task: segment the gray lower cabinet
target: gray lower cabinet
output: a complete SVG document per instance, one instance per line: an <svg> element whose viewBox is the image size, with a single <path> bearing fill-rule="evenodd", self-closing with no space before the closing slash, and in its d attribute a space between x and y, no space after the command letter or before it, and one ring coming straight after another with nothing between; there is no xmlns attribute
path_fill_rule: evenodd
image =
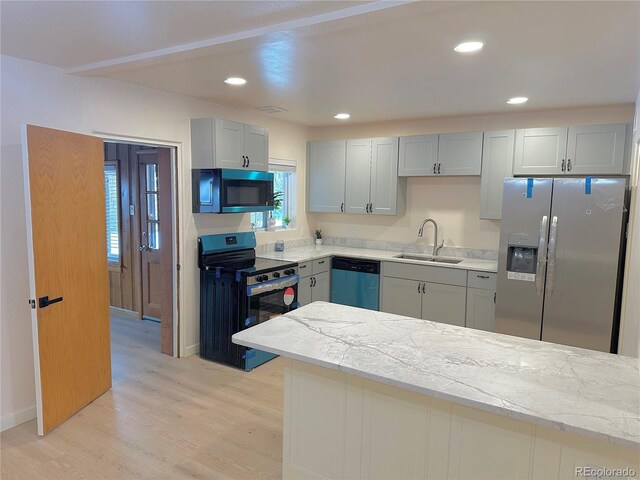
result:
<svg viewBox="0 0 640 480"><path fill-rule="evenodd" d="M495 308L496 296L497 275L493 273L474 271L468 271L467 283L468 283L466 303L466 327L489 331L494 331Z"/></svg>
<svg viewBox="0 0 640 480"><path fill-rule="evenodd" d="M381 311L415 318L421 318L422 314L422 282L414 280L384 276L382 279L382 286Z"/></svg>
<svg viewBox="0 0 640 480"><path fill-rule="evenodd" d="M331 261L329 256L311 261L299 263L298 269L301 276L298 286L298 301L302 307L315 301L321 301L330 302L330 267Z"/></svg>
<svg viewBox="0 0 640 480"><path fill-rule="evenodd" d="M481 194L480 219L500 219L502 211L502 200L504 177L513 177L513 168L515 137L515 130L502 130L484 132L483 155L481 181Z"/></svg>

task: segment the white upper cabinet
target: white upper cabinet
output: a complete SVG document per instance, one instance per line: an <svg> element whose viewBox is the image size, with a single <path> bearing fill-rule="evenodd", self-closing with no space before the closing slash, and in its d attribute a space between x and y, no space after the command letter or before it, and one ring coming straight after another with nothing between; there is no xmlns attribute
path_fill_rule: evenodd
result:
<svg viewBox="0 0 640 480"><path fill-rule="evenodd" d="M562 174L566 159L567 127L560 128L534 128L517 130L516 135L514 170L514 175L555 175Z"/></svg>
<svg viewBox="0 0 640 480"><path fill-rule="evenodd" d="M371 183L370 204L369 213L383 215L394 215L397 213L398 191L398 137L373 139L372 144L371 173Z"/></svg>
<svg viewBox="0 0 640 480"><path fill-rule="evenodd" d="M442 175L481 175L483 132L464 132L462 133L448 133L439 135L439 140L436 173Z"/></svg>
<svg viewBox="0 0 640 480"><path fill-rule="evenodd" d="M515 130L503 130L499 131L484 132L482 162L480 219L500 219L502 210L502 199L504 178L513 176L514 145L515 141Z"/></svg>
<svg viewBox="0 0 640 480"><path fill-rule="evenodd" d="M344 211L348 213L368 213L370 200L371 172L372 139L356 139L354 140L347 140L346 163L345 204Z"/></svg>
<svg viewBox="0 0 640 480"><path fill-rule="evenodd" d="M308 142L308 192L308 210L312 212L339 212L344 211L346 150L346 140L326 141Z"/></svg>
<svg viewBox="0 0 640 480"><path fill-rule="evenodd" d="M249 125L244 125L244 152L247 162L247 166L250 170L267 171L268 169L268 131L266 128Z"/></svg>
<svg viewBox="0 0 640 480"><path fill-rule="evenodd" d="M398 176L428 176L437 174L438 146L438 134L433 135L425 135L400 137L399 151L398 172Z"/></svg>
<svg viewBox="0 0 640 480"><path fill-rule="evenodd" d="M192 168L214 168L247 169L263 171L268 170L268 132L266 128L258 127L222 119L203 118L191 120L191 134Z"/></svg>
<svg viewBox="0 0 640 480"><path fill-rule="evenodd" d="M569 128L568 133L566 173L577 175L618 174L623 174L626 124L606 124L601 125L573 126Z"/></svg>

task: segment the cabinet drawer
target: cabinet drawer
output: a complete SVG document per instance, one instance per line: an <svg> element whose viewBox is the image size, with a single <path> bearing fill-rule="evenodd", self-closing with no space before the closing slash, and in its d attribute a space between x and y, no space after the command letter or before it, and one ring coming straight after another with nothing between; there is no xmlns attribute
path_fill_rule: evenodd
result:
<svg viewBox="0 0 640 480"><path fill-rule="evenodd" d="M312 261L308 261L306 262L299 262L298 265L298 273L300 277L303 277L308 276L312 274Z"/></svg>
<svg viewBox="0 0 640 480"><path fill-rule="evenodd" d="M495 291L497 283L497 274L493 273L474 271L468 271L468 276L467 283L468 287L478 288L481 289Z"/></svg>
<svg viewBox="0 0 640 480"><path fill-rule="evenodd" d="M314 275L328 271L329 271L331 263L331 261L329 257L324 257L324 258L313 260L313 264L312 271Z"/></svg>
<svg viewBox="0 0 640 480"><path fill-rule="evenodd" d="M442 267L419 265L405 263L387 262L383 262L383 275L391 277L400 278L451 285L466 286L467 280L467 271L465 270Z"/></svg>

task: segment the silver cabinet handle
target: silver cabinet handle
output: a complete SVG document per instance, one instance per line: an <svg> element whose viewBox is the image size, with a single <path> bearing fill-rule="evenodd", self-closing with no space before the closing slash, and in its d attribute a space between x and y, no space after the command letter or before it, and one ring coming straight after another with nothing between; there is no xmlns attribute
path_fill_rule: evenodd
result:
<svg viewBox="0 0 640 480"><path fill-rule="evenodd" d="M549 294L553 293L555 276L556 254L557 231L558 219L555 215L552 220L549 238L548 257L547 264L548 262L547 273L547 293Z"/></svg>
<svg viewBox="0 0 640 480"><path fill-rule="evenodd" d="M540 224L539 239L536 272L536 291L538 295L542 295L542 291L544 282L544 273L547 261L546 254L547 245L546 244L546 235L548 222L548 218L545 214L542 219Z"/></svg>

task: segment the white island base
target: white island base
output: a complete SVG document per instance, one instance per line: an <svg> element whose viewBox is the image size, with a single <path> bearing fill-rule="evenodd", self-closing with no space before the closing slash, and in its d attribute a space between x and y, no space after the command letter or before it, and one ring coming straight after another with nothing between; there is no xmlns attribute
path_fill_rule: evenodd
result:
<svg viewBox="0 0 640 480"><path fill-rule="evenodd" d="M609 478L633 478L640 474L638 450L609 443L605 441L479 410L327 368L287 359L285 381L283 479L510 479L568 479L588 477L586 468L621 469L622 476L617 477L609 472Z"/></svg>

